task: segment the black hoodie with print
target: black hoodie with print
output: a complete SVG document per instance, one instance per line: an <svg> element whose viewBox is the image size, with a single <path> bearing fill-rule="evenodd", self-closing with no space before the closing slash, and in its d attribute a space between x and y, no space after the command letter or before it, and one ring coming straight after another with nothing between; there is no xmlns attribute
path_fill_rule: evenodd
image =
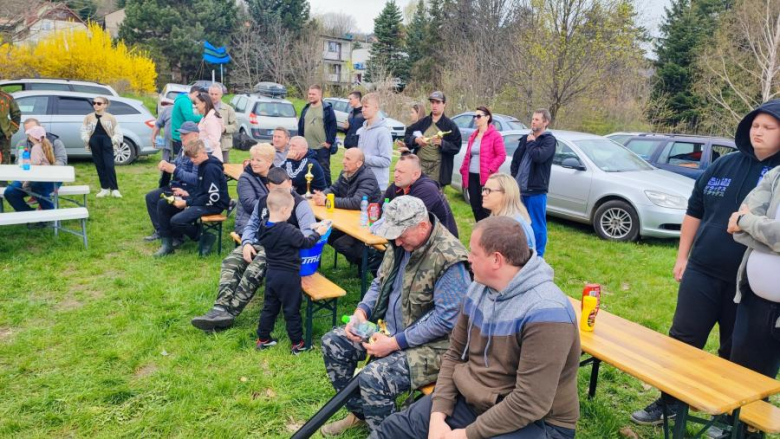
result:
<svg viewBox="0 0 780 439"><path fill-rule="evenodd" d="M688 266L713 277L730 282L736 282L737 271L746 247L738 244L726 230L731 214L737 211L747 195L767 172L780 164L780 152L760 161L756 157L750 139L750 129L753 121L758 113L767 113L780 121L780 100L774 100L765 103L749 114L740 122L734 139L739 151L722 157L709 166L697 180L688 204L687 215L701 220L689 258Z"/></svg>

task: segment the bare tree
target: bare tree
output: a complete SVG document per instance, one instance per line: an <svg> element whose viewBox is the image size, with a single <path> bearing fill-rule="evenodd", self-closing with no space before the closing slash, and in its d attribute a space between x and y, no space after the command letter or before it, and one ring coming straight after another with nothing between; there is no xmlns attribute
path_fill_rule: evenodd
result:
<svg viewBox="0 0 780 439"><path fill-rule="evenodd" d="M316 83L320 83L324 77L324 68L322 60L323 46L323 42L319 35L321 30L314 26L308 26L302 32L298 39L292 43L291 49L287 55L287 59L290 68L289 77L290 81L296 88L303 96L310 85Z"/></svg>
<svg viewBox="0 0 780 439"><path fill-rule="evenodd" d="M233 39L233 55L235 66L233 73L234 82L247 90L259 81L268 80L279 83L284 83L291 70L289 55L294 45L294 38L291 32L283 27L282 23L278 20L271 21L264 35L257 31L257 26L251 18L247 18L243 25L236 33Z"/></svg>
<svg viewBox="0 0 780 439"><path fill-rule="evenodd" d="M356 19L351 15L343 13L325 13L314 18L319 21L324 32L332 36L340 37L346 34L350 34L358 30Z"/></svg>

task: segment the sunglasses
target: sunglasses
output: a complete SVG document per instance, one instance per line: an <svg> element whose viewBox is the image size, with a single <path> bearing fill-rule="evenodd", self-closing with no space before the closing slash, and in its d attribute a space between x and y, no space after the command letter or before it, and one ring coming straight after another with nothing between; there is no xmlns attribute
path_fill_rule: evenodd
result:
<svg viewBox="0 0 780 439"><path fill-rule="evenodd" d="M102 106L105 104L102 102L93 102L92 106Z"/></svg>
<svg viewBox="0 0 780 439"><path fill-rule="evenodd" d="M505 191L502 189L492 189L487 187L483 187L481 190L482 195L488 195L494 192L498 192L502 193Z"/></svg>
<svg viewBox="0 0 780 439"><path fill-rule="evenodd" d="M477 114L473 115L474 120L475 119L479 119L483 117L486 117L486 115L480 114Z"/></svg>

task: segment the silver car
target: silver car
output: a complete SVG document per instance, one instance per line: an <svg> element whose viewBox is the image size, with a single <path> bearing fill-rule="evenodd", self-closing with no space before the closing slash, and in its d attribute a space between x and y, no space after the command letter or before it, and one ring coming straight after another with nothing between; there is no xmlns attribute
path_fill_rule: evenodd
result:
<svg viewBox="0 0 780 439"><path fill-rule="evenodd" d="M554 216L592 225L597 234L603 239L619 241L632 241L641 237L679 238L682 222L694 184L694 180L666 171L655 168L624 147L604 137L583 133L553 130L557 143L551 173L548 197L548 214ZM509 173L512 157L522 136L528 134L528 130L502 132L507 152L506 160L499 171ZM460 168L466 149L466 143L456 157L452 185L462 191Z"/></svg>
<svg viewBox="0 0 780 439"><path fill-rule="evenodd" d="M111 86L95 82L64 79L60 79L46 78L42 79L36 78L24 78L26 79L5 80L0 82L0 89L7 92L28 91L41 91L45 90L52 91L70 91L94 95L113 96L120 96Z"/></svg>
<svg viewBox="0 0 780 439"><path fill-rule="evenodd" d="M343 125L348 119L349 114L352 109L349 105L349 100L342 98L325 98L322 102L327 102L333 105L334 110L338 124L338 130L344 133ZM406 128L404 124L396 119L390 118L384 112L380 110L381 117L385 118L387 125L390 129L393 140L404 137Z"/></svg>
<svg viewBox="0 0 780 439"><path fill-rule="evenodd" d="M22 121L28 118L34 118L40 121L47 131L59 136L66 148L69 157L91 157L80 137L80 130L85 116L93 112L92 99L96 96L92 94L58 91L24 91L12 93L22 113ZM134 161L138 156L155 154L158 150L153 147L151 138L152 132L156 118L144 107L142 102L134 99L111 96L109 99L111 103L108 112L115 116L121 127L125 140L115 152L115 164L125 165ZM19 130L12 138L12 147L24 138L23 130Z"/></svg>
<svg viewBox="0 0 780 439"><path fill-rule="evenodd" d="M159 116L165 106L173 105L176 98L183 93L188 94L191 88L191 86L181 84L169 83L164 86L163 90L159 93L157 101L157 115Z"/></svg>
<svg viewBox="0 0 780 439"><path fill-rule="evenodd" d="M234 96L230 103L235 110L240 132L244 133L257 140L272 140L274 128L283 127L289 131L291 136L297 135L298 121L296 111L292 103L287 100L267 97L256 94L242 94Z"/></svg>

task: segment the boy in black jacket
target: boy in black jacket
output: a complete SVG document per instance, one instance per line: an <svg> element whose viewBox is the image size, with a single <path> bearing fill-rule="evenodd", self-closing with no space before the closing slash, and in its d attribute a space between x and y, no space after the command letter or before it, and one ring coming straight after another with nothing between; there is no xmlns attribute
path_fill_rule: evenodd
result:
<svg viewBox="0 0 780 439"><path fill-rule="evenodd" d="M268 219L260 226L259 241L266 254L266 286L263 309L260 318L257 333L258 337L256 348L260 350L276 345L277 341L270 336L281 307L283 309L287 332L292 344L291 352L296 355L307 350L302 337L303 333L300 313L301 297L301 278L300 274L301 260L299 253L300 248L312 248L329 227L321 222L310 237L305 237L301 231L287 222L293 210L294 202L292 195L283 189L273 189L267 197Z"/></svg>
<svg viewBox="0 0 780 439"><path fill-rule="evenodd" d="M201 229L196 223L201 216L206 215L218 214L227 209L230 201L222 163L217 159L207 154L205 145L200 139L186 144L184 150L186 155L198 169L198 183L192 194L182 191L182 197L189 197L185 200L179 199L163 208L158 210L159 230L162 246L154 256L159 257L173 253L173 237L186 235L195 240L202 239L201 246L204 254L208 254L216 239L214 235L206 233L201 233Z"/></svg>

